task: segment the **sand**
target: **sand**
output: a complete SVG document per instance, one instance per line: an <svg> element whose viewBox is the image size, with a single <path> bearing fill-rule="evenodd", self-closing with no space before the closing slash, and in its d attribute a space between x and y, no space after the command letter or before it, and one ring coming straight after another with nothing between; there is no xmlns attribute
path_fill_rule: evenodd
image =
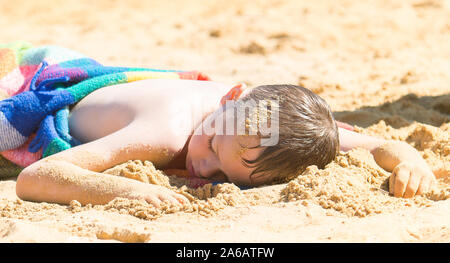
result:
<svg viewBox="0 0 450 263"><path fill-rule="evenodd" d="M165 205L157 209L143 202L118 198L105 205L82 205L74 199L68 206L19 200L15 194L15 178L1 178L0 183L0 241L5 242L450 242L450 75L447 71L450 67L450 1L280 1L153 1L65 1L64 6L55 1L0 1L1 42L27 40L37 45L48 44L62 45L82 52L105 64L177 69L198 69L215 80L230 83L244 82L249 86L279 83L300 84L312 90L329 102L337 119L356 125L357 132L404 141L417 149L437 176L438 184L427 194L409 199L391 197L387 191L389 173L380 168L367 150L357 149L341 154L323 170L312 166L288 182L246 190L241 190L233 184L209 185L196 189L185 187L183 179L158 170L148 161L132 160L104 172L168 187L186 196L191 201L182 208Z"/></svg>

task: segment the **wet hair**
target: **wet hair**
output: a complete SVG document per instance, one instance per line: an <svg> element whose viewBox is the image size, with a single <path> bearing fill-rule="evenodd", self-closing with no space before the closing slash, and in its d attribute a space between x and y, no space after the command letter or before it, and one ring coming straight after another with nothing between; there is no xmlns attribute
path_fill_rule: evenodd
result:
<svg viewBox="0 0 450 263"><path fill-rule="evenodd" d="M265 100L278 100L279 111L278 112L278 143L271 146L266 146L262 153L256 159L250 160L243 158L243 163L246 167L255 168L250 175L250 180L255 176L269 176L265 183L276 183L285 182L297 176L306 169L309 165L315 165L322 169L335 158L339 150L339 143L338 128L334 119L330 108L326 101L308 89L299 86L291 85L266 85L253 88L249 93L240 99L243 101L252 100L256 101ZM255 146L241 146L247 148L264 147L260 144Z"/></svg>

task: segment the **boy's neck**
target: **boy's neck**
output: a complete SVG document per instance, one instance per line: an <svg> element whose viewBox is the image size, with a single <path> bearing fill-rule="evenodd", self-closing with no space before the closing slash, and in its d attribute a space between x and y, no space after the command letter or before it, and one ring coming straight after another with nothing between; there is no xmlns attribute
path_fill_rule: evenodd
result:
<svg viewBox="0 0 450 263"><path fill-rule="evenodd" d="M188 148L189 143L192 136L191 134L186 141L185 145L183 147L180 151L176 153L174 158L170 161L164 169L186 169L186 159Z"/></svg>

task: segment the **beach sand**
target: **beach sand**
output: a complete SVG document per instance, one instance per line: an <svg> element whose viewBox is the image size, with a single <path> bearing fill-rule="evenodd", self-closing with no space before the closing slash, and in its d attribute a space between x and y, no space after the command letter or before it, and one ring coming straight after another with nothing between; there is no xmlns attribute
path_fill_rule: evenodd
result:
<svg viewBox="0 0 450 263"><path fill-rule="evenodd" d="M355 125L357 132L404 141L416 148L431 167L439 182L428 194L410 199L396 198L388 194L387 182L390 174L377 165L368 151L359 148L341 154L323 170L313 166L287 183L245 190L229 184L190 189L183 185L183 180L157 170L150 162L130 161L104 172L165 186L185 195L192 202L183 208L164 206L158 209L137 200L116 199L105 205L81 206L75 199L69 206L18 200L15 191L15 178L0 178L0 242L450 242L450 50L450 1L343 1L166 1L63 1L0 1L0 43L24 39L36 45L53 44L77 50L107 65L192 70L202 71L213 80L229 83L243 82L251 86L280 83L299 84L314 91L329 103L337 119Z"/></svg>

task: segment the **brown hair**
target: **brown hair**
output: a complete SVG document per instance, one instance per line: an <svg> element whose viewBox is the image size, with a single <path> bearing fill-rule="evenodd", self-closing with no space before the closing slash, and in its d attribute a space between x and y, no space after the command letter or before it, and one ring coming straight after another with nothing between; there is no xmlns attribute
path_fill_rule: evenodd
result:
<svg viewBox="0 0 450 263"><path fill-rule="evenodd" d="M264 100L278 100L279 109L278 118L279 132L278 143L272 146L267 146L259 157L253 160L243 159L243 163L248 167L255 168L250 176L250 178L256 174L265 175L269 175L268 183L284 182L296 176L304 170L307 166L316 165L320 168L324 168L325 165L334 160L339 150L339 142L338 129L329 106L322 98L305 88L293 85L266 85L253 88L247 95L240 99L244 102L251 99L255 101ZM245 148L256 148L263 146L258 145Z"/></svg>

